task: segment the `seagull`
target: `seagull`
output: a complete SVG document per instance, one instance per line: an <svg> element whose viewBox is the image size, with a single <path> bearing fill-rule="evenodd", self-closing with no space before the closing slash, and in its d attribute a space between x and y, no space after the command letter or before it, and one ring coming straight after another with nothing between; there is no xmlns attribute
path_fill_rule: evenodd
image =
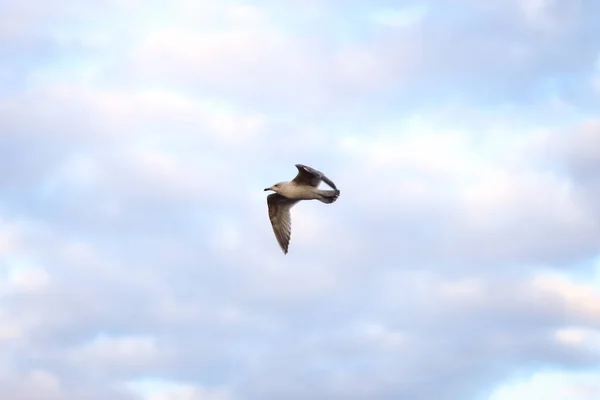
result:
<svg viewBox="0 0 600 400"><path fill-rule="evenodd" d="M289 182L281 182L263 190L266 191L270 190L275 192L267 196L267 200L269 217L274 233L279 244L284 253L287 254L291 233L291 224L290 209L301 200L318 200L326 204L330 204L336 201L339 196L340 192L332 181L321 172L308 166L300 164L295 164L298 172L295 178ZM335 190L325 190L317 189L319 185L322 181Z"/></svg>

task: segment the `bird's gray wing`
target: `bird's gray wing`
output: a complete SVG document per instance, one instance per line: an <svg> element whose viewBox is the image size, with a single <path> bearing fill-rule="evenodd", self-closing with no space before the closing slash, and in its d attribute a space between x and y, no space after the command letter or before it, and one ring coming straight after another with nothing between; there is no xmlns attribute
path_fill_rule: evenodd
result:
<svg viewBox="0 0 600 400"><path fill-rule="evenodd" d="M320 184L321 180L331 187L337 190L337 188L334 183L321 172L315 169L305 165L299 164L295 164L298 170L298 174L296 176L292 181L298 184L303 185L307 185L316 187Z"/></svg>
<svg viewBox="0 0 600 400"><path fill-rule="evenodd" d="M271 222L274 233L279 244L285 254L287 254L291 233L291 221L290 210L299 200L295 200L289 199L276 193L274 193L267 196L269 218Z"/></svg>

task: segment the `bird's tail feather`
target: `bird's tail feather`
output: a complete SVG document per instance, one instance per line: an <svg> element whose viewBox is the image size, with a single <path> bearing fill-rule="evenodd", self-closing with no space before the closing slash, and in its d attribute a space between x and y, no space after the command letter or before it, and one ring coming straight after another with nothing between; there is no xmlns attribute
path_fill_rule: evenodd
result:
<svg viewBox="0 0 600 400"><path fill-rule="evenodd" d="M339 190L320 190L318 191L319 195L319 200L324 203L329 204L330 204L336 201L339 196L340 192Z"/></svg>

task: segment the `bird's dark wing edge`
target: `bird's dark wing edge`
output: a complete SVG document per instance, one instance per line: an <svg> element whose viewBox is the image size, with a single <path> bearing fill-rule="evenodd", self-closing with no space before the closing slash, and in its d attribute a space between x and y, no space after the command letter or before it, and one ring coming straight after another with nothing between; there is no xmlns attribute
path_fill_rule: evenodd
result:
<svg viewBox="0 0 600 400"><path fill-rule="evenodd" d="M311 167L301 164L295 164L296 168L298 169L298 173L293 181L300 184L305 184L313 186L318 186L321 180L334 189L338 190L337 189L336 185L323 173Z"/></svg>

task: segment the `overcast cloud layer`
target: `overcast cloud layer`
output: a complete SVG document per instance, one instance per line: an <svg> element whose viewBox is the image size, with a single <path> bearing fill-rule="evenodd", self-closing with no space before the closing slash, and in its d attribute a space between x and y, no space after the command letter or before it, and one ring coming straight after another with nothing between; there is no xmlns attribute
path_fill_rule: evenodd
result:
<svg viewBox="0 0 600 400"><path fill-rule="evenodd" d="M0 391L5 400L301 400L310 399L513 400L593 400L600 394L600 246L600 3L595 0L456 0L402 1L304 0L239 2L222 0L50 0L27 2L7 0L0 3ZM294 208L291 250L285 257L276 243L267 215L264 187L294 177L296 162L322 169L342 191L334 206L307 201Z"/></svg>

